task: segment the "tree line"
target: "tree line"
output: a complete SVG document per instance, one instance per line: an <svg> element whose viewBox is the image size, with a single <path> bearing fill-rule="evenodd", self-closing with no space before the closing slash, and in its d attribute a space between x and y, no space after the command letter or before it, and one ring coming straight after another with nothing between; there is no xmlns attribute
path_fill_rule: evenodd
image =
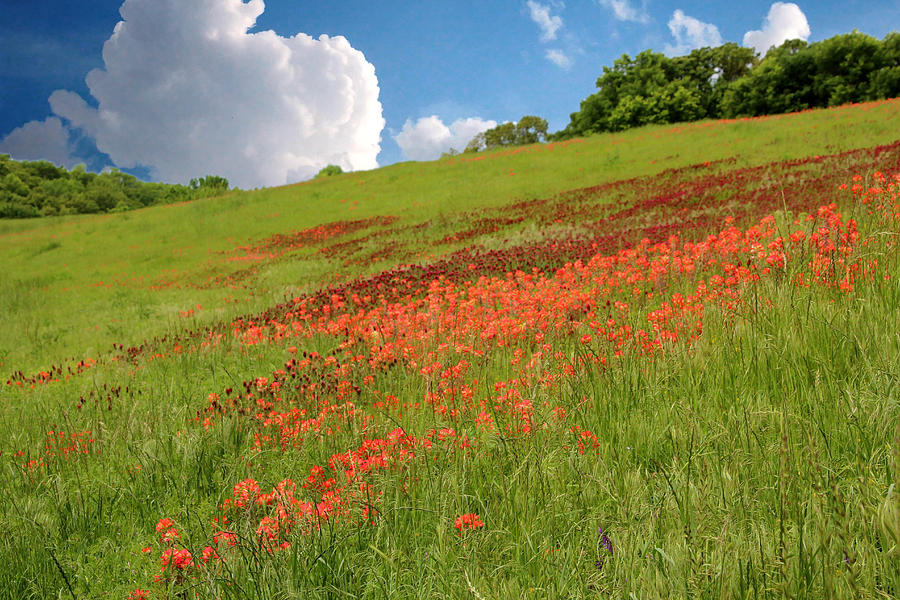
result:
<svg viewBox="0 0 900 600"><path fill-rule="evenodd" d="M643 125L766 115L890 98L900 96L900 33L893 32L881 40L855 31L812 43L792 39L770 49L762 59L752 50L730 42L715 48L699 48L687 55L673 58L648 50L632 58L626 54L604 69L596 84L598 90L582 101L578 112L570 114L570 123L562 130L547 137L554 141L603 132L613 132Z"/></svg>
<svg viewBox="0 0 900 600"><path fill-rule="evenodd" d="M697 49L684 56L670 57L648 49L633 58L626 54L604 68L596 83L598 90L582 101L579 110L571 114L569 124L562 130L547 134L547 121L535 116L525 116L517 123L503 123L476 136L466 148L467 152L546 141L558 141L605 132L614 132L650 124L663 124L711 119L768 115L900 96L900 33L893 32L881 40L855 31L812 43L793 39L771 49L761 58L754 50L731 43Z"/></svg>
<svg viewBox="0 0 900 600"><path fill-rule="evenodd" d="M87 172L83 164L69 170L44 160L34 161L18 161L5 154L0 154L0 218L25 218L73 214L121 212L158 204L167 204L222 194L229 189L229 181L222 176L210 175L192 180L186 185L143 182L129 174L113 169L98 173Z"/></svg>

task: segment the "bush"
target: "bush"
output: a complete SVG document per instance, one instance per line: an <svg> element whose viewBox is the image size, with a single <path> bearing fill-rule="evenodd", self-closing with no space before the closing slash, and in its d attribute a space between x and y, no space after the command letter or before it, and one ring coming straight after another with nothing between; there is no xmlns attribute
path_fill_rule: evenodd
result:
<svg viewBox="0 0 900 600"><path fill-rule="evenodd" d="M0 202L0 218L27 218L40 217L41 215L40 211L36 208L30 205L7 202Z"/></svg>
<svg viewBox="0 0 900 600"><path fill-rule="evenodd" d="M329 164L318 172L316 178L327 177L343 174L343 170L340 166L336 165Z"/></svg>

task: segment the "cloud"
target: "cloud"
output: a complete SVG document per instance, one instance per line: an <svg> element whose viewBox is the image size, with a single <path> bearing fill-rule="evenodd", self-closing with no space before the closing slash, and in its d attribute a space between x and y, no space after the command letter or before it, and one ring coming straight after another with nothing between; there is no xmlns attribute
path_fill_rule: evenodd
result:
<svg viewBox="0 0 900 600"><path fill-rule="evenodd" d="M716 47L722 45L722 38L718 29L715 25L703 22L693 17L687 16L680 10L675 10L667 25L675 41L674 45L666 45L665 53L671 56L677 56L686 54L695 49L705 47Z"/></svg>
<svg viewBox="0 0 900 600"><path fill-rule="evenodd" d="M632 5L631 0L598 0L599 6L612 10L616 19L623 21L628 21L641 23L645 23L649 22L649 16L646 11L645 0L639 10Z"/></svg>
<svg viewBox="0 0 900 600"><path fill-rule="evenodd" d="M529 9L531 18L542 30L541 41L546 42L557 39L557 30L563 27L562 17L550 15L552 6L529 0L526 4ZM570 69L573 60L561 49L548 49L544 55L546 59L563 69ZM570 50L578 38L569 33L564 41ZM553 7L559 9L565 6L560 2L553 2Z"/></svg>
<svg viewBox="0 0 900 600"><path fill-rule="evenodd" d="M91 71L85 79L98 107L91 107L79 95L60 89L50 97L52 111L94 139L98 148L120 167L148 166L156 179L181 182L208 174L217 174L244 188L282 184L310 177L326 164L337 164L346 170L376 168L384 122L374 66L342 36L315 38L302 33L284 38L271 31L248 33L264 10L264 0L154 0L126 0L119 11L123 18L103 47L104 68Z"/></svg>
<svg viewBox="0 0 900 600"><path fill-rule="evenodd" d="M496 121L477 118L457 119L448 128L439 117L433 115L428 117L420 118L414 123L408 118L400 133L393 137L407 158L414 160L432 160L440 157L443 152L447 152L451 148L461 151L479 133L497 126Z"/></svg>
<svg viewBox="0 0 900 600"><path fill-rule="evenodd" d="M31 121L13 130L0 141L0 153L9 154L12 158L20 160L46 160L58 165L70 168L83 161L72 155L72 146L70 142L70 132L60 119L55 117L50 117L42 121Z"/></svg>
<svg viewBox="0 0 900 600"><path fill-rule="evenodd" d="M791 3L774 2L771 6L762 26L762 30L747 31L743 39L743 46L753 48L763 57L772 46L780 46L785 40L796 39L807 40L811 32L806 17L797 4Z"/></svg>
<svg viewBox="0 0 900 600"><path fill-rule="evenodd" d="M570 68L572 63L571 59L563 52L557 49L548 49L544 57L561 68L566 69Z"/></svg>
<svg viewBox="0 0 900 600"><path fill-rule="evenodd" d="M541 4L532 0L528 0L527 5L530 12L530 18L538 25L541 30L541 41L546 42L556 39L558 30L563 26L563 21L561 17L557 16L551 16L550 11L550 6Z"/></svg>

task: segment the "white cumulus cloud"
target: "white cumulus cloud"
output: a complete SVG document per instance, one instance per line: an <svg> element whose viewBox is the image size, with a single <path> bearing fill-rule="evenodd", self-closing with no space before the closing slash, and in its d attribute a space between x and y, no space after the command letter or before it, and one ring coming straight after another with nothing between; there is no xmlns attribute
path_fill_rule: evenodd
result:
<svg viewBox="0 0 900 600"><path fill-rule="evenodd" d="M59 118L50 117L42 121L31 121L13 130L0 141L0 153L9 154L12 158L20 160L46 160L55 164L71 168L82 161L71 154L72 149L69 140L69 131Z"/></svg>
<svg viewBox="0 0 900 600"><path fill-rule="evenodd" d="M393 137L406 157L413 160L432 160L440 157L441 153L449 151L452 147L461 152L466 146L477 134L497 126L496 120L485 120L476 117L456 120L448 126L437 116L433 115L428 117L420 118L414 123L408 118L400 133Z"/></svg>
<svg viewBox="0 0 900 600"><path fill-rule="evenodd" d="M706 47L716 47L722 45L722 38L718 29L715 25L703 22L693 17L686 15L682 10L678 9L673 14L668 23L668 27L675 40L675 44L666 45L665 50L666 54L673 56L684 55L695 49Z"/></svg>
<svg viewBox="0 0 900 600"><path fill-rule="evenodd" d="M551 10L550 6L541 4L532 0L528 0L526 4L529 9L531 19L538 25L541 30L541 41L548 41L556 39L558 30L563 26L563 21L561 17L549 14Z"/></svg>
<svg viewBox="0 0 900 600"><path fill-rule="evenodd" d="M566 69L570 68L572 63L571 59L562 51L557 49L548 49L545 55L546 59L552 62L561 68Z"/></svg>
<svg viewBox="0 0 900 600"><path fill-rule="evenodd" d="M307 178L330 162L347 170L375 168L384 124L374 66L342 36L314 38L303 33L284 38L271 31L247 33L265 9L263 0L126 0L120 9L121 19L103 48L104 68L91 71L85 80L98 107L91 107L75 93L59 90L50 97L52 111L91 137L118 167L149 166L154 176L166 181L185 182L194 177L218 173L242 188L276 185Z"/></svg>
<svg viewBox="0 0 900 600"><path fill-rule="evenodd" d="M621 21L628 21L641 23L645 23L649 22L649 16L647 13L644 0L640 9L636 8L630 0L597 0L602 7L612 10L615 18Z"/></svg>
<svg viewBox="0 0 900 600"><path fill-rule="evenodd" d="M811 32L808 22L804 14L797 4L789 3L775 2L771 6L760 30L749 31L744 35L743 42L744 47L753 47L763 57L772 46L780 46L785 40L796 39L807 40Z"/></svg>

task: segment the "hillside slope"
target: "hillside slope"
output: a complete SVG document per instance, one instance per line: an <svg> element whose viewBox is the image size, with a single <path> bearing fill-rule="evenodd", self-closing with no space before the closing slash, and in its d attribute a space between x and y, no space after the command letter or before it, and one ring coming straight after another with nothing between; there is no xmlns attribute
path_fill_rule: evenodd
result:
<svg viewBox="0 0 900 600"><path fill-rule="evenodd" d="M408 164L316 182L113 216L2 225L3 368L12 373L0 393L0 460L8 500L0 509L0 597L229 598L464 598L677 598L896 597L900 592L897 562L900 545L900 252L900 142L896 135L898 100L748 121L700 123L421 164Z"/></svg>
<svg viewBox="0 0 900 600"><path fill-rule="evenodd" d="M565 192L642 177L650 181L660 173L710 162L721 172L820 156L836 156L848 151L896 142L900 103L896 100L774 117L646 128L565 143L540 145L428 163L408 163L295 185L113 215L66 217L36 221L0 221L0 312L13 316L0 333L0 371L31 371L103 356L112 343L130 345L182 327L180 314L189 311L204 324L281 300L286 294L336 276L352 276L361 270L373 272L400 262L419 263L470 245L471 239L454 241L451 237L479 212L533 199L546 199ZM382 236L381 228L357 223L375 216L394 219L384 235L401 236L408 247L406 254L380 258L371 241L374 262L350 268L309 246L291 248L291 256L315 254L316 260L271 263L265 256L242 253L239 247L256 246L273 236L290 236L325 224L352 223L347 232L332 230L333 241ZM774 180L772 186L790 189L789 180Z"/></svg>

